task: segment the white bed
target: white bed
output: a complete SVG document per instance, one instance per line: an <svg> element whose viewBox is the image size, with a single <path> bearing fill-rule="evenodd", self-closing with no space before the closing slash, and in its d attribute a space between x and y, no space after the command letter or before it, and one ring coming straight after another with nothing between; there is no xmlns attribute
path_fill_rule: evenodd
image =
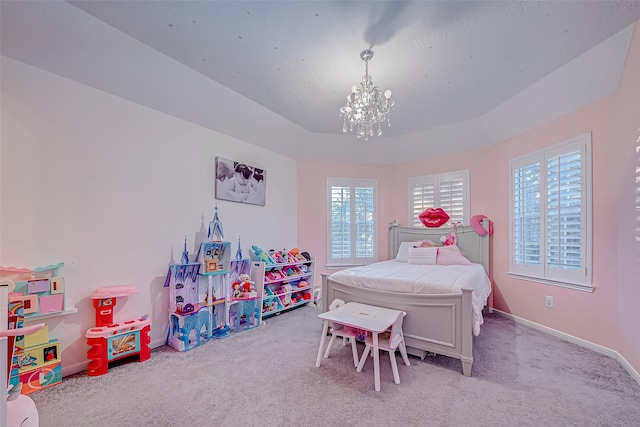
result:
<svg viewBox="0 0 640 427"><path fill-rule="evenodd" d="M414 242L427 239L438 242L442 236L453 230L447 227L432 229L428 228L392 227L390 231L390 249L392 260L348 269L328 275L323 273L322 308L325 312L332 300L338 298L347 302L352 301L407 311L403 327L409 353L423 358L430 352L461 359L464 375L470 376L473 362L472 350L473 336L479 335L483 308L492 308L491 280L491 239L488 235L480 236L468 226L457 228L458 246L472 265L416 265L394 260L402 242ZM483 226L488 229L488 220L484 220Z"/></svg>

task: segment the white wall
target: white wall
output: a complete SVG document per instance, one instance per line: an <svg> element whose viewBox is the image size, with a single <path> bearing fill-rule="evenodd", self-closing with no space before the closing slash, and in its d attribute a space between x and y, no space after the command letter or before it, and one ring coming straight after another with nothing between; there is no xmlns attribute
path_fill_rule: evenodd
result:
<svg viewBox="0 0 640 427"><path fill-rule="evenodd" d="M227 241L232 241L234 254L240 235L245 256L253 243L265 248L290 248L297 245L296 184L296 163L291 159L127 101L2 56L1 145L0 265L32 268L60 262L66 263L59 273L65 277L68 305L77 307L79 313L48 320L51 336L61 340L63 376L83 370L87 361L85 331L94 325L94 312L88 295L99 286L134 284L141 293L117 304L115 321L149 314L152 320L152 346L163 345L167 330L168 291L162 287L169 262L179 260L185 235L192 255L196 234L207 228L217 202ZM267 171L267 201L264 207L214 200L215 159L218 155L260 167Z"/></svg>

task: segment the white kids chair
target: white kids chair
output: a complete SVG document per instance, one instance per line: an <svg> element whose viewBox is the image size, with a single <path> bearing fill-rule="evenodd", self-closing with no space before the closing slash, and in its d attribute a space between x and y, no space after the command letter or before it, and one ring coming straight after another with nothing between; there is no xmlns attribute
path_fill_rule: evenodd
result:
<svg viewBox="0 0 640 427"><path fill-rule="evenodd" d="M351 342L354 364L357 368L359 359L358 356L356 343L357 333L354 329L340 324L331 322L330 327L331 338L323 358L328 358L332 346L337 336L338 337L342 337L343 341L343 347L348 339ZM328 309L332 310L344 305L345 301L338 299L334 299Z"/></svg>
<svg viewBox="0 0 640 427"><path fill-rule="evenodd" d="M402 328L403 319L406 313L401 311L392 326L390 330L378 335L378 345L380 350L384 350L389 353L395 384L400 384L399 376L395 354L395 350L399 348L402 357L406 366L411 366L407 355ZM373 341L372 336L368 335L365 339L366 346L362 356L357 366L357 372L361 372L362 369L373 346Z"/></svg>

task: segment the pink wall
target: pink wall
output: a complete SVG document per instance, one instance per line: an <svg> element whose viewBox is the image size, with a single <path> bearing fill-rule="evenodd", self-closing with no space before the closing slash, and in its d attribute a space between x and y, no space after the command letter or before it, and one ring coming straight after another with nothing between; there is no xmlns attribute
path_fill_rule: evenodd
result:
<svg viewBox="0 0 640 427"><path fill-rule="evenodd" d="M637 327L640 322L640 312L637 308L640 297L640 268L639 243L634 240L633 232L640 224L640 213L635 210L634 174L639 162L635 149L640 123L640 82L640 31L637 23L619 92L517 136L482 150L476 150L398 165L365 165L298 162L298 227L299 244L316 254L320 271L326 263L326 177L377 178L379 183L379 245L380 259L388 252L387 223L395 219L406 225L408 200L407 179L411 176L466 169L470 172L470 214L485 214L495 222L494 251L494 304L497 309L619 352L636 370L640 372L640 337ZM509 268L509 159L561 142L592 131L593 165L593 274L594 292L585 292L511 278L507 273ZM545 295L554 296L554 309L545 308Z"/></svg>
<svg viewBox="0 0 640 427"><path fill-rule="evenodd" d="M615 161L612 166L618 180L612 184L619 196L614 206L617 229L613 239L617 244L617 298L612 315L617 321L619 336L619 352L635 367L636 371L640 371L640 311L638 307L640 300L640 180L640 143L640 26L637 22L632 41L632 47L626 61L625 68L617 97L616 121L612 125L617 131L616 137L618 144L612 144L615 154Z"/></svg>
<svg viewBox="0 0 640 427"><path fill-rule="evenodd" d="M350 178L377 179L378 183L378 256L379 260L388 259L388 225L394 219L392 206L387 202L394 189L393 181L387 179L393 169L391 165L344 164L317 162L298 162L298 240L300 249L307 251L315 257L318 273L329 272L326 268L327 252L327 203L326 184L327 178Z"/></svg>

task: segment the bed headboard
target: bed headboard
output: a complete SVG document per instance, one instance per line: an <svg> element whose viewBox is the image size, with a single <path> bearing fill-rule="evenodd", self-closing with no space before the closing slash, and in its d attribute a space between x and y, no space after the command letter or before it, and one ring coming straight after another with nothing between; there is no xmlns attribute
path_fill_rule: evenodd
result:
<svg viewBox="0 0 640 427"><path fill-rule="evenodd" d="M491 251L490 238L489 234L482 236L478 235L471 226L457 226L457 234L458 246L467 258L472 262L482 264L485 268L486 272L491 276ZM440 237L448 234L453 231L453 227L440 227L436 228L391 226L390 231L390 255L391 259L395 258L401 242L405 241L412 242L428 239L440 244ZM489 219L485 218L482 222L482 226L488 230L489 228Z"/></svg>

